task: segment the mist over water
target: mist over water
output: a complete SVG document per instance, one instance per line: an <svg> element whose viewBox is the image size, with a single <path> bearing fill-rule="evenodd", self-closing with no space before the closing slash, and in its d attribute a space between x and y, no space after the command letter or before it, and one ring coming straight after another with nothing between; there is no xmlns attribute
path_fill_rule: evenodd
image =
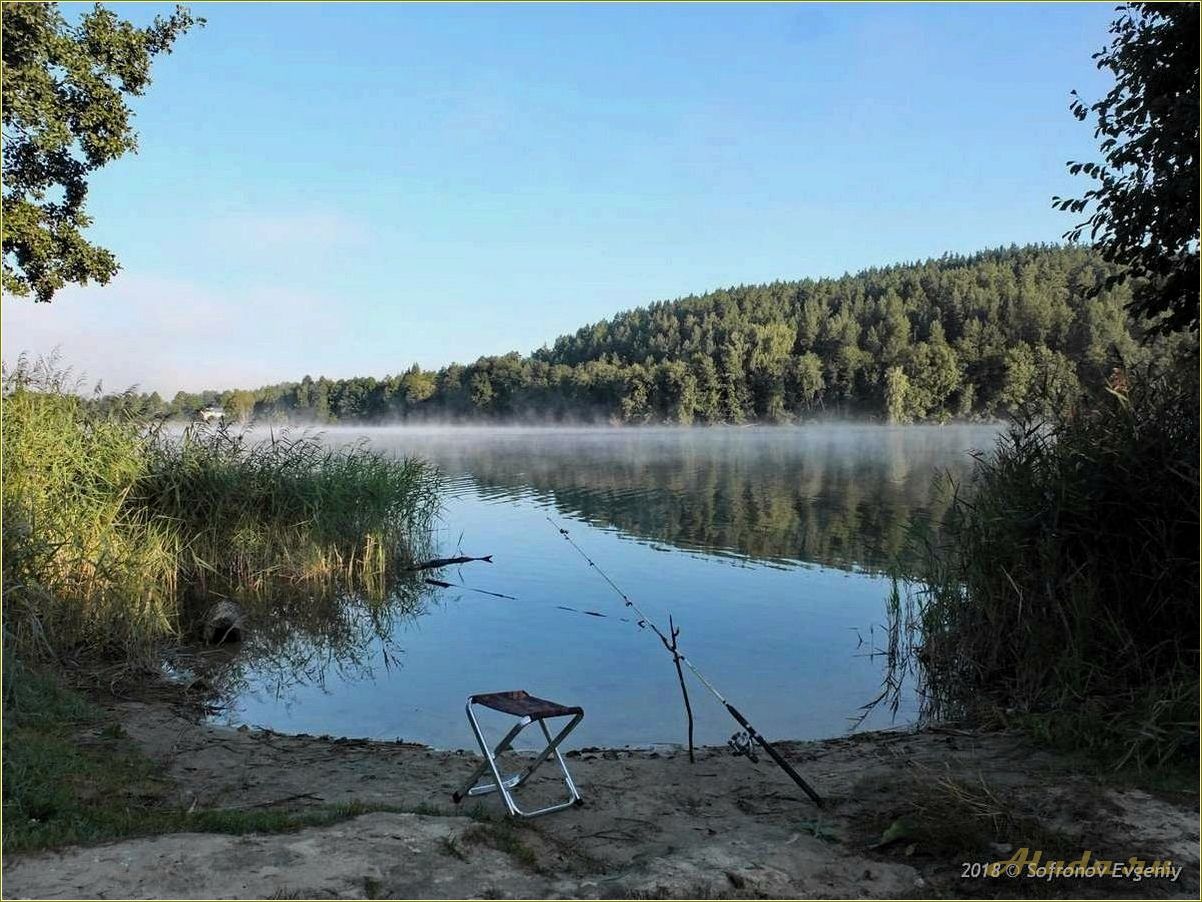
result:
<svg viewBox="0 0 1202 902"><path fill-rule="evenodd" d="M564 541L548 518L566 528L590 556L657 622L675 616L685 653L771 738L816 738L842 734L880 687L880 662L866 656L879 632L889 583L884 571L904 551L906 523L914 520L938 529L950 501L949 478L963 483L971 469L970 450L992 448L996 426L898 427L863 425L722 428L426 427L326 430L328 442L362 441L385 453L422 455L445 473L445 501L434 539L440 556L493 554L494 564L472 563L431 575L465 588L431 588L419 614L392 622L385 640L365 640L352 667L335 665L283 676L275 663L241 662L240 688L224 720L292 732L407 739L453 748L471 744L462 706L470 693L520 688L586 709L586 718L575 734L576 745L642 745L683 741L684 721L674 669L655 636L637 627L613 592ZM698 743L724 743L734 729L728 715L695 689ZM889 725L886 713L871 716L863 728ZM907 699L898 720L914 716L914 705Z"/></svg>

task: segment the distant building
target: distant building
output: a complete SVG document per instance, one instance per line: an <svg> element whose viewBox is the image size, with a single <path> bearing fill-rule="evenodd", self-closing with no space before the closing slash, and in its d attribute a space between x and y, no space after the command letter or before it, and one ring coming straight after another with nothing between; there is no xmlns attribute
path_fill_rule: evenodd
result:
<svg viewBox="0 0 1202 902"><path fill-rule="evenodd" d="M205 422L219 421L223 421L226 416L224 409L220 406L216 405L210 405L198 410L197 417Z"/></svg>

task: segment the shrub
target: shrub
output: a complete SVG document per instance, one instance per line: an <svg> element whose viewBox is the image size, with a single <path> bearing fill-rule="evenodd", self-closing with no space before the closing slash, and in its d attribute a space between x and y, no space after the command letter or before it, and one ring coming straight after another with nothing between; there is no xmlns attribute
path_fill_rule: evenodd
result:
<svg viewBox="0 0 1202 902"><path fill-rule="evenodd" d="M144 427L129 420L93 417L55 362L22 360L3 378L3 551L5 647L29 659L53 657L79 645L132 659L180 629L181 599L218 589L225 594L260 592L274 585L319 582L329 591L347 587L379 598L425 530L437 506L437 475L426 463L380 456L359 445L329 448L314 436L268 436L265 440L197 426L176 435Z"/></svg>
<svg viewBox="0 0 1202 902"><path fill-rule="evenodd" d="M1001 438L993 454L979 456L968 497L957 497L941 545L925 544L916 588L896 622L918 633L916 655L931 714L971 713L1019 720L1049 740L1093 751L1115 763L1159 763L1198 752L1198 650L1199 424L1197 356L1172 373L1116 379L1105 397L1085 410L1048 422L1015 424Z"/></svg>

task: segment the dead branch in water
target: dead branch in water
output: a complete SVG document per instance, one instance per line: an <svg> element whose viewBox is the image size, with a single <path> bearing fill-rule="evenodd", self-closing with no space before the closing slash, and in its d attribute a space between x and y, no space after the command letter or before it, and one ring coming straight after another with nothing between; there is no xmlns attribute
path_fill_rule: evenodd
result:
<svg viewBox="0 0 1202 902"><path fill-rule="evenodd" d="M408 572L415 572L477 561L492 563L492 555L478 557L464 556L442 559L434 559L406 568Z"/></svg>

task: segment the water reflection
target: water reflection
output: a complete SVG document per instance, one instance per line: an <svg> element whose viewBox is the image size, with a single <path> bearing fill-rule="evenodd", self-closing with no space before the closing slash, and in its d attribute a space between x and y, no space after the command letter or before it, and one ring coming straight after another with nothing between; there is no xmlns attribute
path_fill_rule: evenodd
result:
<svg viewBox="0 0 1202 902"><path fill-rule="evenodd" d="M951 480L963 481L972 466L968 450L990 447L997 432L991 427L904 427L848 426L799 428L508 430L386 430L373 435L374 444L426 455L446 471L469 479L458 486L477 486L483 497L501 502L530 496L551 504L564 515L676 547L747 556L765 562L805 562L836 566L887 567L904 549L906 524L923 521L937 530L951 502Z"/></svg>
<svg viewBox="0 0 1202 902"><path fill-rule="evenodd" d="M331 686L347 685L371 680L379 668L387 670L399 665L405 652L396 639L434 604L432 588L414 576L403 575L391 582L387 592L374 598L348 593L335 585L300 593L281 592L238 598L248 627L241 643L204 649L185 648L173 663L191 672L202 671L209 692L208 701L211 708L222 709L226 701L255 693L287 706L298 689L310 688L325 692Z"/></svg>
<svg viewBox="0 0 1202 902"><path fill-rule="evenodd" d="M357 598L297 599L262 619L219 684L231 707L219 719L285 731L417 740L452 749L470 743L461 707L470 693L520 688L587 708L587 717L574 736L577 744L632 745L680 741L684 731L673 667L655 641L626 620L607 587L570 550L545 518L564 521L576 540L659 622L674 614L686 653L771 737L812 738L844 733L880 688L880 665L860 642L881 619L889 582L879 573L902 548L907 519L941 523L950 498L934 477L941 470L962 478L972 464L967 450L991 445L993 429L849 427L833 429L583 430L373 430L366 435L377 450L427 456L447 474L446 504L434 539L438 556L492 554L495 561L439 571L448 589L413 580L388 603L374 605ZM698 705L696 738L703 743L724 743L731 731L729 717L715 706ZM329 441L360 439L365 433L332 431ZM865 729L888 724L883 710L867 719ZM908 699L897 712L902 721L914 713ZM606 612L604 619L577 612Z"/></svg>

